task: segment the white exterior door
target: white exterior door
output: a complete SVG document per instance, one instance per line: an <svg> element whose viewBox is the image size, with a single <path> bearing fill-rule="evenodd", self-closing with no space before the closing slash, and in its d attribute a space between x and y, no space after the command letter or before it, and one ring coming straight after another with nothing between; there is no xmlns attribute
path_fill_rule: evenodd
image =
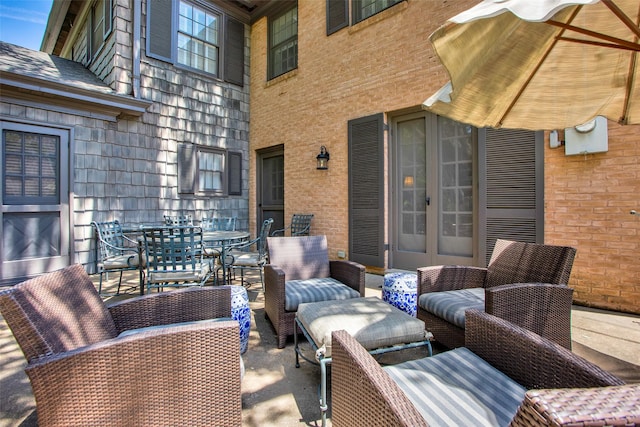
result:
<svg viewBox="0 0 640 427"><path fill-rule="evenodd" d="M477 196L474 192L474 171L476 131L473 127L424 112L396 118L393 123L393 135L394 171L391 184L392 205L391 240L391 267L410 270L422 266L442 264L473 264L474 211Z"/></svg>

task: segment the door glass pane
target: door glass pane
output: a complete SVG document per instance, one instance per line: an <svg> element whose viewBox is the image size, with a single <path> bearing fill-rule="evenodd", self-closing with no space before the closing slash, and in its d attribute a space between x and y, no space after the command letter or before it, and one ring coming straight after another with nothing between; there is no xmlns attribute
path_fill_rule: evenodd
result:
<svg viewBox="0 0 640 427"><path fill-rule="evenodd" d="M438 138L440 194L439 213L438 253L443 255L472 256L473 252L472 240L473 234L473 189L472 185L473 161L473 152L472 127L443 117L438 117Z"/></svg>
<svg viewBox="0 0 640 427"><path fill-rule="evenodd" d="M37 134L10 130L4 130L3 136L4 161L2 167L4 184L3 189L3 203L8 205L25 204L59 204L60 196L59 182L60 146L60 140L58 136Z"/></svg>
<svg viewBox="0 0 640 427"><path fill-rule="evenodd" d="M426 253L426 175L427 177L425 134L425 118L419 118L414 120L399 122L398 127L398 156L400 163L399 191L401 192L399 199L401 203L400 210L398 217L400 234L398 240L398 250Z"/></svg>

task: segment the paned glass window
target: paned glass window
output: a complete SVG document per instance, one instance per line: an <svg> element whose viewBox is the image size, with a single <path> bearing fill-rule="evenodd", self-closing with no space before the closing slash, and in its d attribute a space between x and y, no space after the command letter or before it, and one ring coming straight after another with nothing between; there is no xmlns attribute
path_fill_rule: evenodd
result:
<svg viewBox="0 0 640 427"><path fill-rule="evenodd" d="M88 25L87 58L88 61L92 61L103 46L112 29L112 14L113 0L97 0L91 8Z"/></svg>
<svg viewBox="0 0 640 427"><path fill-rule="evenodd" d="M199 8L187 2L181 1L179 7L179 18L177 48L178 48L177 55L178 63L209 73L218 75L219 49L220 16L205 10Z"/></svg>
<svg viewBox="0 0 640 427"><path fill-rule="evenodd" d="M298 26L297 5L270 20L269 30L270 48L270 78L276 77L294 69L297 68L298 56Z"/></svg>
<svg viewBox="0 0 640 427"><path fill-rule="evenodd" d="M366 19L404 0L353 0L354 23L356 23Z"/></svg>
<svg viewBox="0 0 640 427"><path fill-rule="evenodd" d="M205 150L198 150L198 191L221 193L224 191L224 183L225 157L224 152Z"/></svg>
<svg viewBox="0 0 640 427"><path fill-rule="evenodd" d="M59 203L59 190L60 138L54 135L47 135L9 130L5 130L3 136L4 146L3 167L3 200L5 204L27 204L50 203L55 204Z"/></svg>

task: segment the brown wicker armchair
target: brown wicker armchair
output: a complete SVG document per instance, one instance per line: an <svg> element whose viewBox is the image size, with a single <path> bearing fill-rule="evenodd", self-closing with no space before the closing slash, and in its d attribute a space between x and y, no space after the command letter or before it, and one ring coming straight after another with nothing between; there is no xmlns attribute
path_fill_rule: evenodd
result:
<svg viewBox="0 0 640 427"><path fill-rule="evenodd" d="M298 304L302 303L351 298L364 296L365 288L365 267L357 263L343 260L329 261L326 236L315 236L285 237L267 237L269 263L264 268L265 290L265 314L274 326L278 339L278 348L283 348L286 344L287 337L294 334L294 321Z"/></svg>
<svg viewBox="0 0 640 427"><path fill-rule="evenodd" d="M469 310L468 315L466 348L443 352L433 357L406 362L396 366L382 367L347 331L337 331L332 333L332 363L331 372L332 394L332 423L335 427L362 425L373 427L412 426L427 426L429 418L451 417L448 425L480 425L479 420L462 422L458 404L463 406L483 400L503 403L507 392L486 377L481 376L490 392L480 396L468 379L478 375L475 371L482 369L492 371L490 378L508 377L507 382L517 384L520 391L515 394L513 404L500 415L511 420L510 426L583 426L640 425L640 384L625 385L622 380L557 344L507 321L477 310ZM444 385L431 390L419 381L421 373L430 370L433 383ZM484 404L487 411L475 414L488 418L490 424L503 425L492 418L491 406ZM408 382L402 383L394 372L407 372ZM483 363L458 363L463 357ZM454 376L462 378L461 382L455 382Z"/></svg>
<svg viewBox="0 0 640 427"><path fill-rule="evenodd" d="M465 346L464 311L470 308L483 309L489 313L532 331L571 350L571 308L573 291L567 285L576 251L571 247L516 242L498 239L487 268L464 266L433 266L417 268L418 292L418 318L424 320L427 327L437 341L450 348Z"/></svg>
<svg viewBox="0 0 640 427"><path fill-rule="evenodd" d="M29 280L0 292L0 310L28 361L25 371L30 379L36 402L38 425L99 425L120 426L143 425L241 425L241 375L239 329L237 321L205 321L211 319L231 316L230 290L226 288L191 288L140 297L105 306L82 266L76 265ZM122 331L153 326L157 327L119 337ZM169 324L191 322L180 325Z"/></svg>

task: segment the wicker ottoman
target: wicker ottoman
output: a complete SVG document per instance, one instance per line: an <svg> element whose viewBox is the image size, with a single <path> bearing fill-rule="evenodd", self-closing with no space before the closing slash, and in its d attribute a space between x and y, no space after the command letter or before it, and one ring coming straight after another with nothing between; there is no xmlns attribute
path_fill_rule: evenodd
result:
<svg viewBox="0 0 640 427"><path fill-rule="evenodd" d="M315 358L321 367L321 391L320 402L322 414L322 425L326 424L326 367L331 361L331 332L344 329L372 354L379 354L416 347L426 346L430 356L432 352L430 341L432 335L425 331L424 322L389 304L376 297L368 297L299 304L294 324L294 338L296 357L296 367L299 367L299 356L312 363L316 362L303 354L298 345L298 330L301 330L315 351Z"/></svg>

